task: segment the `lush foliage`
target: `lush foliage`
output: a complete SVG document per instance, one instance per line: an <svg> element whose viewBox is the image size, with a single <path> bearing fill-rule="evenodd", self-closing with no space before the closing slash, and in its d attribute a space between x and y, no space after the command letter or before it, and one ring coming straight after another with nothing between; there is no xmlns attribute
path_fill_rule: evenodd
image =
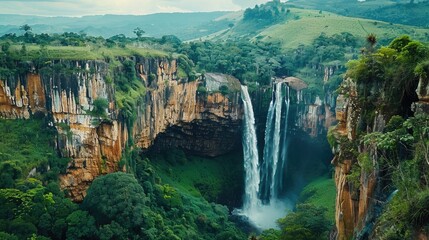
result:
<svg viewBox="0 0 429 240"><path fill-rule="evenodd" d="M56 132L41 119L33 119L31 120L0 120L0 130L3 134L0 140L1 164L0 208L0 232L5 232L10 236L6 239L11 239L15 236L20 239L25 239L32 237L43 239L40 235L49 236L53 239L65 239L67 230L67 216L78 207L67 199L59 189L57 181L58 174L65 171L68 160L59 158L53 148L53 142Z"/></svg>
<svg viewBox="0 0 429 240"><path fill-rule="evenodd" d="M103 236L110 236L108 239L118 236L125 238L166 239L244 239L245 237L241 231L237 229L235 225L228 220L228 209L224 206L207 202L202 196L211 200L220 200L216 195L222 196L222 191L206 189L212 183L217 186L214 181L219 181L223 176L208 178L208 182L203 185L201 181L197 181L193 173L207 170L211 166L213 171L222 166L222 162L217 163L212 160L209 165L204 160L187 156L180 150L175 150L163 155L154 155L154 163L150 160L141 156L137 151L131 151L125 156L126 167L131 174L119 173L110 174L99 178L92 184L82 206L95 217L99 238L104 240ZM173 165L176 173L172 174ZM203 161L200 166L199 161Z"/></svg>
<svg viewBox="0 0 429 240"><path fill-rule="evenodd" d="M270 85L273 77L278 77L295 76L299 77L309 84L309 94L323 96L325 93L323 89L329 90L331 92L337 88L341 81L341 75L344 71L343 66L346 60L357 57L359 51L357 38L348 33L342 33L337 35L329 36L322 34L314 40L311 45L301 45L296 49L283 51L278 43L274 43L259 41L253 43L246 40L233 40L225 42L204 41L194 42L187 44L182 44L177 50L190 58L195 65L198 72L219 72L232 75L239 79L242 83L262 85ZM326 75L325 68L330 69L335 73L326 84L321 79Z"/></svg>
<svg viewBox="0 0 429 240"><path fill-rule="evenodd" d="M244 21L250 21L254 23L262 22L268 24L272 24L275 22L280 21L285 18L286 13L286 9L285 5L280 2L280 0L275 0L269 2L265 4L257 5L253 8L248 8L244 11L243 18Z"/></svg>
<svg viewBox="0 0 429 240"><path fill-rule="evenodd" d="M143 221L145 201L145 195L142 187L138 183L133 175L119 172L106 175L95 179L88 190L87 195L83 203L82 208L88 211L93 216L94 216L98 225L110 224L114 221L118 223L125 228L131 230L135 230L129 235L139 235L140 229L144 226Z"/></svg>
<svg viewBox="0 0 429 240"><path fill-rule="evenodd" d="M56 173L64 172L69 160L59 158L53 148L54 145L55 129L47 126L43 119L21 120L1 120L0 122L0 131L3 135L0 139L0 173L1 177L0 188L11 188L15 186L15 181L28 176L37 176L43 173L43 177L39 176L40 180L45 180L47 181L56 179ZM48 165L50 169L48 172Z"/></svg>
<svg viewBox="0 0 429 240"><path fill-rule="evenodd" d="M424 113L415 114L411 107L412 103L418 100L415 92L419 81L427 81L427 72L428 50L427 46L406 36L399 37L391 42L389 46L375 50L374 45L376 38L370 36L362 57L358 60L350 62L346 76L351 78L344 82L340 90L354 105L360 115L359 119L355 119L353 123L356 127L356 135L352 141L345 138L336 138L342 156L347 153L347 159L352 160L353 165L347 179L354 194L359 194L359 188L364 185L363 179L377 171L380 176L380 189L377 193L380 199L384 199L385 203L378 206L380 211L374 211L374 219L378 218L378 224L366 226L359 234L363 236L371 234L376 239L411 239L416 232L427 230L429 215L427 206L429 187L428 177L429 163L429 116ZM380 127L377 122L381 115L388 120L387 125ZM337 160L342 161L342 157Z"/></svg>
<svg viewBox="0 0 429 240"><path fill-rule="evenodd" d="M414 231L428 226L429 216L428 206L429 186L428 178L429 162L429 115L425 114L412 117L404 121L394 124L395 118L390 121L391 128L383 133L373 133L365 136L365 143L376 145L383 157L383 166L392 176L392 187L397 190L388 198L390 202L381 216L377 229L380 236L389 239L400 239L410 238Z"/></svg>
<svg viewBox="0 0 429 240"><path fill-rule="evenodd" d="M167 157L169 163L183 166L183 173L178 180L175 176L166 176L166 169L153 166L149 159L143 159L137 151L130 151L125 155L127 166L131 174L115 173L97 178L92 184L82 205L72 203L59 188L57 177L60 170L64 171L67 161L57 157L50 144L56 133L45 125L44 120L0 120L0 128L5 137L0 139L2 185L0 189L0 238L13 239L183 239L245 239L244 235L228 218L229 213L227 207L207 202L202 196L212 200L219 200L218 196L231 194L208 189L209 183L194 182L185 166L189 163L195 165L192 171L199 171L208 167L219 168L218 173L222 172L220 163L213 161L208 164L198 158L192 159L179 151ZM222 176L213 176L210 180L222 179ZM224 163L232 163L228 158ZM34 167L37 171L29 173ZM198 165L201 160L205 164ZM239 182L231 179L231 183Z"/></svg>
<svg viewBox="0 0 429 240"><path fill-rule="evenodd" d="M279 56L280 54L278 46L262 43L254 44L247 41L232 41L227 43L206 41L202 42L192 42L188 44L184 44L177 50L185 54L195 63L197 70L201 71L225 73L233 75L245 83L256 82L262 85L267 85L271 83L271 78L276 75L276 71L281 67Z"/></svg>
<svg viewBox="0 0 429 240"><path fill-rule="evenodd" d="M418 99L415 92L420 76L426 72L418 69L423 69L421 63L425 61L429 52L427 47L420 42L411 40L408 36L402 36L392 41L388 47L383 47L374 52L373 46L369 45L366 49L365 54L358 60L349 62L347 76L352 78L356 82L358 97L357 101L362 110L362 122L360 125L362 131L367 126L372 124L376 111L381 112L389 116L398 115L408 116L411 115L411 103Z"/></svg>

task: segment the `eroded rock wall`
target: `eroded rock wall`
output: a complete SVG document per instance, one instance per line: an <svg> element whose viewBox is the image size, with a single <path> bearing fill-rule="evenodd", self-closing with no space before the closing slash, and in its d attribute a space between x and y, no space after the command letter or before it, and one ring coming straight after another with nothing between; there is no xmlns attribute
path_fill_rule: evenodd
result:
<svg viewBox="0 0 429 240"><path fill-rule="evenodd" d="M220 141L223 130L227 130L236 135L240 133L239 124L241 117L241 106L237 93L226 96L218 93L199 95L197 91L200 81L189 82L183 79L177 79L177 61L160 58L151 58L133 57L137 77L146 87L146 93L143 100L136 110L136 118L131 127L127 125L115 101L115 88L108 78L110 65L102 61L56 61L51 64L62 65L60 69L52 68L48 71L39 71L30 65L27 73L5 79L0 79L0 117L9 119L28 118L37 112L47 114L58 131L57 147L61 155L71 159L66 173L60 176L61 187L67 190L71 198L76 201L82 201L91 182L99 175L121 170L119 166L123 151L130 139L139 147L146 149L152 145L159 134L170 128L177 127L186 134L186 124L210 122L209 126L219 131L218 135L207 135L207 141L201 144L190 141L193 137L176 140L176 146L184 146L199 153L212 156L220 154L229 149ZM107 99L106 118L98 117L91 113L95 99ZM229 123L238 128L225 128ZM209 140L214 138L217 145Z"/></svg>
<svg viewBox="0 0 429 240"><path fill-rule="evenodd" d="M335 168L335 181L337 189L336 206L336 217L337 239L341 240L350 239L367 239L370 234L380 212L385 203L387 195L382 190L387 186L383 182L383 178L387 178L379 167L380 157L375 145L367 144L359 140L357 134L358 125L362 117L360 112L364 111L357 105L358 97L356 87L356 83L351 79L346 79L343 84L343 94L339 95L337 99L336 116L338 123L332 133L335 137L338 143L333 148L335 156L332 162ZM413 109L414 113L429 113L428 90L427 92L428 84L421 79L418 87L416 91L419 98L417 102L413 103ZM366 133L379 132L383 132L389 118L378 109L375 113L373 124L366 129ZM368 156L370 166L366 166L362 163L358 159L361 154ZM359 171L358 178L354 179L352 169Z"/></svg>
<svg viewBox="0 0 429 240"><path fill-rule="evenodd" d="M355 83L350 79L346 79L343 84L346 88L347 95L339 95L337 99L336 116L338 123L333 132L339 144L333 149L335 156L332 162L335 168L335 181L337 190L336 203L336 213L335 217L337 232L337 239L342 240L350 239L366 225L368 221L372 220L370 216L377 203L376 190L379 172L379 170L375 164L369 172L362 170L358 179L354 179L350 178L353 165L357 163L356 154L351 152L354 147L353 144L357 138L356 133L361 111L357 103L357 92ZM381 114L375 118L374 125L370 131L382 131L385 125L384 118ZM359 146L360 152L368 152L373 163L377 161L376 151L369 146Z"/></svg>
<svg viewBox="0 0 429 240"><path fill-rule="evenodd" d="M157 139L155 145L159 150L166 149L177 148L178 147L194 154L208 156L216 156L224 154L238 147L241 143L241 137L239 133L241 132L241 122L233 119L239 119L241 114L240 101L240 97L239 93L235 93L225 96L220 93L214 93L207 96L204 94L197 96L197 100L196 109L196 114L194 118L179 122L160 134Z"/></svg>

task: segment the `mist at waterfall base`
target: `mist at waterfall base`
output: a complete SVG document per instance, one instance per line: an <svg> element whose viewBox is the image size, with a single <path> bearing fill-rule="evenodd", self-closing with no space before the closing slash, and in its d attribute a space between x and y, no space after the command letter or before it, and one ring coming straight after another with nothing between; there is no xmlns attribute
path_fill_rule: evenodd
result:
<svg viewBox="0 0 429 240"><path fill-rule="evenodd" d="M272 100L269 107L265 132L265 140L262 165L259 158L254 112L250 97L246 87L242 86L242 98L244 107L243 150L244 157L245 179L245 193L243 206L241 210L237 210L236 213L247 217L249 222L259 228L264 229L276 227L276 219L283 217L292 207L292 202L280 196L283 189L284 170L286 169L287 161L287 147L288 143L287 134L287 130L290 101L290 95L289 88L286 84L278 83L275 86Z"/></svg>
<svg viewBox="0 0 429 240"><path fill-rule="evenodd" d="M242 216L251 224L260 230L272 228L277 228L276 220L287 215L293 208L300 192L305 184L324 173L329 173L329 161L324 162L319 159L330 159L330 150L326 140L313 139L306 134L295 129L294 120L298 111L296 107L290 107L290 90L286 83L278 83L274 86L272 99L268 110L263 141L264 146L258 154L257 132L255 125L255 119L252 104L246 87L242 86L242 97L245 113L243 131L243 146L245 177L245 194L242 208L234 210L235 214Z"/></svg>

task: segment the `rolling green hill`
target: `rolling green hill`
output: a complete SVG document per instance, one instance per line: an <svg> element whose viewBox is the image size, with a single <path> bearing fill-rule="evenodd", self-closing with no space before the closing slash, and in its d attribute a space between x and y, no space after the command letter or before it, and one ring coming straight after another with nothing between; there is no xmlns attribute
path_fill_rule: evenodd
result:
<svg viewBox="0 0 429 240"><path fill-rule="evenodd" d="M291 16L285 21L262 30L255 38L265 41L272 42L280 42L283 48L295 48L300 44L309 44L322 33L324 33L329 36L346 32L350 33L356 37L364 39L368 34L373 33L380 39L384 39L385 41L389 41L397 36L405 34L411 36L416 39L425 40L429 38L429 29L407 26L408 25L391 24L384 22L359 18L347 17L327 12L322 12L315 10L308 10L292 8L290 11Z"/></svg>
<svg viewBox="0 0 429 240"><path fill-rule="evenodd" d="M397 36L406 34L411 36L416 39L427 41L429 38L429 29L405 25L395 24L374 20L342 16L333 13L316 10L293 8L288 8L285 19L272 25L263 25L257 24L257 19L253 22L249 21L236 20L234 27L210 35L206 39L222 40L240 38L250 38L254 40L261 40L267 42L280 43L283 49L289 49L298 47L301 44L307 45L323 33L329 36L346 32L350 33L356 37L364 39L368 34L372 33L376 35L379 39L383 39L383 43L387 43Z"/></svg>
<svg viewBox="0 0 429 240"><path fill-rule="evenodd" d="M404 24L425 27L429 27L429 18L427 18L429 11L429 2L425 0L376 0L358 1L336 0L291 0L286 4L291 7L296 7L310 9L314 9L332 12L345 16L358 17L383 21L399 24Z"/></svg>

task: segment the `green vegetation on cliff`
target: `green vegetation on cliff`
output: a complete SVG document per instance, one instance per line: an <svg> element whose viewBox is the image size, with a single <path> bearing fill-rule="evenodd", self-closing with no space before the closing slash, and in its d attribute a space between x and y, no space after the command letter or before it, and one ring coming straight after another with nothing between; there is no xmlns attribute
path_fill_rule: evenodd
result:
<svg viewBox="0 0 429 240"><path fill-rule="evenodd" d="M77 208L70 200L65 198L58 185L58 173L64 173L69 160L58 158L58 154L54 149L55 129L48 127L45 121L37 118L29 120L0 120L0 130L2 134L0 141L0 154L1 158L0 165L1 176L0 197L0 232L6 232L20 239L26 239L32 236L41 235L49 236L53 239L63 239L63 229L65 230L67 225L66 216Z"/></svg>
<svg viewBox="0 0 429 240"><path fill-rule="evenodd" d="M29 177L33 177L45 173L41 180L54 180L59 172L64 172L69 159L62 159L57 156L57 152L53 149L56 133L54 127L48 127L44 121L40 119L22 120L8 120L0 119L0 131L2 135L0 139L0 177L1 175L0 187L5 188L11 188L15 186L15 181Z"/></svg>
<svg viewBox="0 0 429 240"><path fill-rule="evenodd" d="M0 37L0 43L4 46L10 45L6 49L2 49L3 54L7 53L11 59L25 61L32 61L41 58L46 61L53 60L99 60L112 59L118 57L130 57L134 56L157 57L165 57L169 55L161 49L168 48L167 45L163 47L159 40L151 38L146 38L139 44L129 38L120 38L106 39L99 37L94 37L72 33L57 34L55 35L40 34L40 35L30 33L26 35L18 36L9 34Z"/></svg>
<svg viewBox="0 0 429 240"><path fill-rule="evenodd" d="M427 202L429 189L428 174L429 162L427 157L429 152L428 113L411 107L413 103L419 100L416 93L417 84L427 84L429 49L427 45L404 36L395 39L387 46L376 50L374 46L376 39L372 36L368 36L368 45L360 59L348 63L347 79L339 90L353 106L353 114L360 114L350 120L351 135L349 138L337 136L337 146L333 146L338 152L337 162L352 160L352 167L347 176L347 180L353 194L359 199L360 189L367 186L369 179L373 176L377 176L377 186L373 195L366 197L373 197L383 202L373 202L370 206L369 218L364 220L362 227L355 230L355 236L366 237L373 239L410 239L419 234L427 232L429 215ZM388 123L384 126L380 119L384 119Z"/></svg>

